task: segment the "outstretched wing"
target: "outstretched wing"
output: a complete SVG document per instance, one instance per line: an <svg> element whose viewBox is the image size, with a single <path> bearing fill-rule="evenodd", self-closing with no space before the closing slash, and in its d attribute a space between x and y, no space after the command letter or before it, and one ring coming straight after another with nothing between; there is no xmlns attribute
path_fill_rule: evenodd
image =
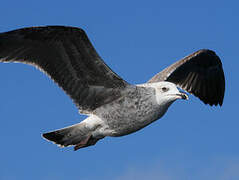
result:
<svg viewBox="0 0 239 180"><path fill-rule="evenodd" d="M119 97L121 90L125 88L128 84L108 67L99 56L90 42L85 32L79 28L60 26L47 26L45 27L33 27L20 29L3 33L0 33L0 62L18 62L32 65L43 71L53 79L73 100L80 110L88 112L94 110L94 109Z"/></svg>
<svg viewBox="0 0 239 180"><path fill-rule="evenodd" d="M154 76L151 80L148 81L149 83L161 81L168 81L174 83L184 90L196 96L206 104L213 105L222 105L224 96L225 86L225 81L224 74L221 61L219 57L211 50L204 49L196 52L180 60L173 64Z"/></svg>

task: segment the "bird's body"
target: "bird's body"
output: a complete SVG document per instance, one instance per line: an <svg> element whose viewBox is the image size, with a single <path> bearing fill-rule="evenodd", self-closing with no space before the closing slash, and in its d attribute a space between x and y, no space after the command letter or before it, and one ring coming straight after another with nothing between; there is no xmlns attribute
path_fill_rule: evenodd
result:
<svg viewBox="0 0 239 180"><path fill-rule="evenodd" d="M167 82L159 82L155 83L147 83L139 85L130 85L123 90L121 97L111 102L101 106L94 110L91 114L86 115L90 116L80 123L75 126L70 127L76 129L66 133L64 131L65 128L60 130L51 132L44 135L47 139L53 140L57 136L56 131L61 135L62 130L66 135L67 133L70 138L74 137L77 138L77 133L73 134L71 132L77 132L85 128L85 131L89 132L91 138L95 140L92 142L94 142L107 136L117 137L126 135L137 131L141 129L150 124L164 115L169 107L175 100L180 99L187 99L187 95L179 92L177 88L173 83ZM65 138L64 141L56 142L64 146L68 146L68 142ZM161 88L169 88L170 90L163 92ZM77 145L75 149L79 148ZM87 145L92 145L91 143Z"/></svg>
<svg viewBox="0 0 239 180"><path fill-rule="evenodd" d="M93 113L95 115L102 120L109 131L105 136L121 136L129 134L134 132L144 127L163 116L169 106L172 102L170 101L163 105L158 103L156 97L156 91L155 87L149 86L145 86L131 86L125 93L125 95L115 101L97 108Z"/></svg>
<svg viewBox="0 0 239 180"><path fill-rule="evenodd" d="M187 99L187 95L179 91L177 86L201 99L205 104L214 105L222 105L225 88L225 80L221 62L219 58L213 51L205 49L196 52L173 64L154 76L151 80L143 84L137 85L132 85L125 81L110 69L99 56L91 44L87 36L83 30L78 28L59 26L48 26L44 27L39 27L25 28L8 32L0 33L0 62L19 62L32 65L40 69L48 75L71 97L78 108L80 113L90 116L78 124L51 132L43 134L43 137L63 147L74 145L75 150L95 144L99 140L107 136L122 136L132 133L141 129L163 116L171 104L178 99Z"/></svg>

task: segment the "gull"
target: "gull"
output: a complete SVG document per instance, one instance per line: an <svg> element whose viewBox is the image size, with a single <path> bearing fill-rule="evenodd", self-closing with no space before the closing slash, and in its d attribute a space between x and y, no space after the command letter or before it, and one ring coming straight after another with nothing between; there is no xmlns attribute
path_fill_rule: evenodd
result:
<svg viewBox="0 0 239 180"><path fill-rule="evenodd" d="M125 81L108 67L98 54L92 45L85 32L81 28L62 26L42 26L38 27L29 27L0 33L0 62L14 62L32 65L45 73L67 93L76 105L80 113L89 116L78 124L42 134L44 138L55 143L61 147L74 146L74 150L94 145L101 139L108 136L114 137L123 136L137 131L141 129L160 118L165 114L171 104L178 99L188 99L187 94L179 89L179 88L197 97L206 104L213 106L222 105L224 96L225 86L225 79L221 61L214 51L206 49L202 49L174 63L157 74L146 83L134 85Z"/></svg>

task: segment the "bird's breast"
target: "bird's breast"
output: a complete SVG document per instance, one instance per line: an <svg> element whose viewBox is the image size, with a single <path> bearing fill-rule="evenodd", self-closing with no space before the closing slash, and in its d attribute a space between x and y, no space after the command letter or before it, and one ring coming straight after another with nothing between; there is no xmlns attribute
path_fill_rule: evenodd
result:
<svg viewBox="0 0 239 180"><path fill-rule="evenodd" d="M121 98L116 101L109 104L101 108L99 115L106 123L111 131L112 129L112 134L109 136L121 136L129 134L141 129L146 126L163 116L166 111L159 106L156 101L155 95L151 93L135 93Z"/></svg>

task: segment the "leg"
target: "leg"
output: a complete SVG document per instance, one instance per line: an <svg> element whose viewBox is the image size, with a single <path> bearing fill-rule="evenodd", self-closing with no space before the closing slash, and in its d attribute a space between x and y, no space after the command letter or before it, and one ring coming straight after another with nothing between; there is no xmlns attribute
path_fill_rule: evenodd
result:
<svg viewBox="0 0 239 180"><path fill-rule="evenodd" d="M92 135L88 135L84 140L79 143L75 145L74 149L75 151L81 148L87 147L93 145L95 145L98 140L101 140L99 139L93 138Z"/></svg>

